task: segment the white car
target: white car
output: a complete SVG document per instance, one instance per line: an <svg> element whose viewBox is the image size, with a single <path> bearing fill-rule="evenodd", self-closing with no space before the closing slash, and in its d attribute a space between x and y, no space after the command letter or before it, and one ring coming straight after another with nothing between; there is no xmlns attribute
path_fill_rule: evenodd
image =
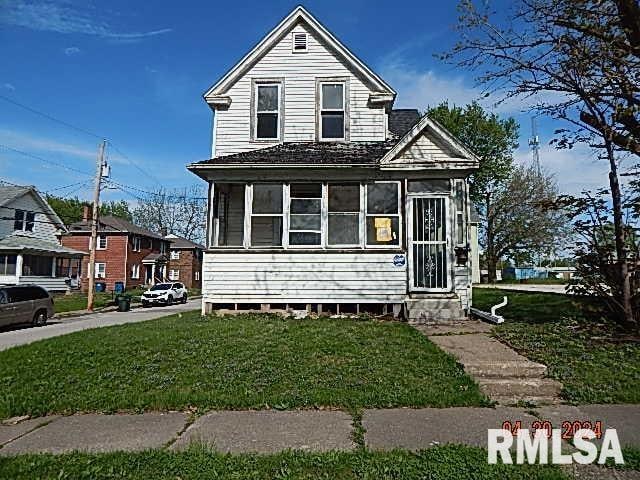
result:
<svg viewBox="0 0 640 480"><path fill-rule="evenodd" d="M178 302L185 303L187 302L187 290L182 283L160 283L155 285L143 293L141 299L142 306L146 307L153 304L171 305Z"/></svg>

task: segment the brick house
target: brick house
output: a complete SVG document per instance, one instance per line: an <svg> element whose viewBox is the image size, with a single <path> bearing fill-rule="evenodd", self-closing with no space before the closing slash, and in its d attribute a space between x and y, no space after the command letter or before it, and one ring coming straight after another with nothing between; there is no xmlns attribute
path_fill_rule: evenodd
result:
<svg viewBox="0 0 640 480"><path fill-rule="evenodd" d="M188 288L201 288L202 255L203 255L204 246L173 234L169 234L164 238L171 241L170 247L170 266L168 269L168 279L182 282Z"/></svg>
<svg viewBox="0 0 640 480"><path fill-rule="evenodd" d="M142 285L152 284L166 279L169 260L169 242L160 235L140 227L126 220L111 216L104 216L99 219L95 272L96 281L105 282L108 291L113 290L116 282L123 282L127 289ZM83 220L70 225L66 234L61 237L62 245L66 247L89 251L90 232L89 209L85 208ZM82 289L87 290L87 283L89 254L82 258L82 271L85 272L82 279Z"/></svg>

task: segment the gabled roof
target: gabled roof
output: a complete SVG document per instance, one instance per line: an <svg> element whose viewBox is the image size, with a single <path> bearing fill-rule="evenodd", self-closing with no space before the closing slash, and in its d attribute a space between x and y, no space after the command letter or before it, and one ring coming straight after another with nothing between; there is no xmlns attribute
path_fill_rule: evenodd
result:
<svg viewBox="0 0 640 480"><path fill-rule="evenodd" d="M174 234L168 234L165 239L171 241L170 249L197 249L204 250L205 248L204 246L191 241L182 237L180 237Z"/></svg>
<svg viewBox="0 0 640 480"><path fill-rule="evenodd" d="M98 232L105 232L132 233L137 235L149 237L162 240L166 240L163 236L134 224L133 223L121 218L112 216L101 216L99 219L99 223ZM90 231L91 226L89 221L82 221L73 223L69 227L69 233L80 232L86 233Z"/></svg>
<svg viewBox="0 0 640 480"><path fill-rule="evenodd" d="M376 74L363 62L341 43L337 38L302 6L298 6L288 15L214 85L207 90L203 96L210 103L215 102L217 96L219 102L222 95L252 66L259 60L300 21L305 22L319 38L323 40L357 72L371 83L379 93L385 93L391 96L389 100L395 98L396 92L380 77Z"/></svg>
<svg viewBox="0 0 640 480"><path fill-rule="evenodd" d="M472 152L461 142L436 121L428 117L428 115L424 115L419 122L414 125L380 161L381 164L390 164L398 155L412 144L415 139L428 130L436 135L461 158L474 162L479 162L478 157Z"/></svg>
<svg viewBox="0 0 640 480"><path fill-rule="evenodd" d="M4 207L15 200L25 195L29 194L33 196L40 205L42 209L39 213L47 215L54 221L61 230L66 231L66 227L60 218L47 202L37 191L34 186L1 185L0 186L0 207Z"/></svg>

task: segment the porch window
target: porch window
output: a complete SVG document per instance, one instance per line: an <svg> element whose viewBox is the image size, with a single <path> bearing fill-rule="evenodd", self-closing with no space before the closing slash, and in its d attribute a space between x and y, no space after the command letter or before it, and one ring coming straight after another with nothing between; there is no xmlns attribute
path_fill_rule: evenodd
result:
<svg viewBox="0 0 640 480"><path fill-rule="evenodd" d="M35 213L33 212L17 209L14 216L14 231L25 231L32 232L33 230L35 219Z"/></svg>
<svg viewBox="0 0 640 480"><path fill-rule="evenodd" d="M252 188L251 233L251 247L271 247L282 246L283 226L283 184L254 184Z"/></svg>
<svg viewBox="0 0 640 480"><path fill-rule="evenodd" d="M242 247L244 240L245 193L245 184L215 184L215 201L214 210L217 221L217 245L227 247L231 246ZM215 245L215 237L213 241Z"/></svg>
<svg viewBox="0 0 640 480"><path fill-rule="evenodd" d="M13 255L0 254L0 275L16 275L16 270L17 256Z"/></svg>
<svg viewBox="0 0 640 480"><path fill-rule="evenodd" d="M345 83L324 82L320 84L320 140L341 140L345 138Z"/></svg>
<svg viewBox="0 0 640 480"><path fill-rule="evenodd" d="M400 233L400 191L398 182L381 182L366 185L366 242L367 246L379 247L382 246L395 246L399 245Z"/></svg>
<svg viewBox="0 0 640 480"><path fill-rule="evenodd" d="M281 85L278 83L261 83L255 85L255 103L256 107L255 126L255 139L260 140L278 140L280 136L279 128L280 106L280 89Z"/></svg>
<svg viewBox="0 0 640 480"><path fill-rule="evenodd" d="M455 180L455 199L456 221L456 242L458 246L463 246L467 245L465 223L465 195L464 182L461 180Z"/></svg>
<svg viewBox="0 0 640 480"><path fill-rule="evenodd" d="M80 265L80 260L76 258L64 258L58 257L56 260L56 264L55 277L64 277L77 278L79 273Z"/></svg>
<svg viewBox="0 0 640 480"><path fill-rule="evenodd" d="M295 183L290 185L289 222L289 245L294 246L320 246L322 238L321 218L322 206L322 191L323 187L321 183L313 184Z"/></svg>
<svg viewBox="0 0 640 480"><path fill-rule="evenodd" d="M53 270L53 265L51 257L32 255L23 255L23 276L52 276Z"/></svg>
<svg viewBox="0 0 640 480"><path fill-rule="evenodd" d="M360 217L361 204L360 199L360 184L330 184L328 186L328 246L360 246L360 226L361 222Z"/></svg>

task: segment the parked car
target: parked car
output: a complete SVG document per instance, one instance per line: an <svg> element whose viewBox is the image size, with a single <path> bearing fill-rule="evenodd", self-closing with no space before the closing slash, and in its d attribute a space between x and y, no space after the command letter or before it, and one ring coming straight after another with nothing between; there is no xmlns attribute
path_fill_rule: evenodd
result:
<svg viewBox="0 0 640 480"><path fill-rule="evenodd" d="M54 304L53 299L49 293L42 287L35 285L21 285L19 286L0 286L0 327L16 324L32 323L35 326L41 326L45 325L48 319L54 315Z"/></svg>
<svg viewBox="0 0 640 480"><path fill-rule="evenodd" d="M143 307L146 307L152 304L158 304L171 305L175 302L187 303L187 290L182 283L161 283L153 286L142 294L141 301Z"/></svg>

